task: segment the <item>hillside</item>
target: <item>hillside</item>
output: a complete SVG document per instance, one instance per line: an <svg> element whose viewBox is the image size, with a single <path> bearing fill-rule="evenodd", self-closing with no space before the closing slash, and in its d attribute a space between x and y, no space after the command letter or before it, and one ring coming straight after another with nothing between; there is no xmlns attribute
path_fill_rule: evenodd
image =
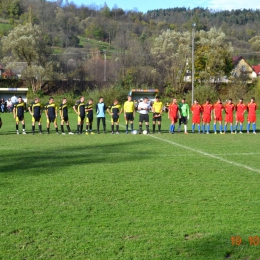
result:
<svg viewBox="0 0 260 260"><path fill-rule="evenodd" d="M105 4L100 10L91 7L83 6L78 7L72 3L62 4L58 2L30 1L24 0L15 3L15 9L8 0L3 0L0 5L2 35L7 35L10 30L28 22L34 26L39 26L41 33L41 38L45 51L41 56L41 60L35 61L45 69L42 78L50 79L54 82L64 81L73 82L92 82L98 87L110 84L123 86L128 89L132 87L158 87L164 90L168 87L174 88L178 85L178 93L189 88L190 83L181 82L177 73L184 73L191 70L191 38L192 24L196 23L196 38L204 31L207 35L212 29L218 34L224 33L223 43L215 53L223 53L224 65L219 63L218 67L223 67L223 71L214 72L220 75L229 75L231 71L231 62L232 56L242 55L251 65L260 64L260 58L259 53L260 49L260 10L246 10L248 9L217 12L201 8L178 8L154 10L145 13L130 11L125 11L119 8L111 9ZM173 71L173 64L165 64L163 60L158 60L159 55L152 54L157 38L168 30L187 36L185 41L189 49L186 52L186 56L177 62L174 78L169 78L172 72L167 71L166 67L171 66ZM209 68L202 56L207 49L207 60L216 55L210 54L211 46L200 46L199 40L195 38L195 48L196 66L196 71L205 70ZM38 82L38 89L45 85L45 80ZM229 52L225 50L230 42L231 46ZM8 53L1 51L1 58ZM213 59L210 63L217 67ZM213 72L207 72L209 77Z"/></svg>

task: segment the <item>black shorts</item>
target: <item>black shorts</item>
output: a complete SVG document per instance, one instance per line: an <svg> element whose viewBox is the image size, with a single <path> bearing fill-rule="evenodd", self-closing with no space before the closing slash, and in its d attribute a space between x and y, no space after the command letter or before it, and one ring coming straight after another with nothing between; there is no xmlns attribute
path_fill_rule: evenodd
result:
<svg viewBox="0 0 260 260"><path fill-rule="evenodd" d="M183 124L186 125L187 123L187 117L181 116L181 118L179 120L179 124Z"/></svg>
<svg viewBox="0 0 260 260"><path fill-rule="evenodd" d="M158 116L160 117L156 116L161 114L159 113L153 113L153 121L160 121L161 122L162 121L162 117L160 116Z"/></svg>
<svg viewBox="0 0 260 260"><path fill-rule="evenodd" d="M147 114L140 114L139 117L139 121L141 124L144 120L146 123L149 122L149 115Z"/></svg>
<svg viewBox="0 0 260 260"><path fill-rule="evenodd" d="M111 118L111 122L117 123L118 121L119 123L119 117L115 118Z"/></svg>
<svg viewBox="0 0 260 260"><path fill-rule="evenodd" d="M39 116L34 116L34 121L37 122L41 121L41 115Z"/></svg>
<svg viewBox="0 0 260 260"><path fill-rule="evenodd" d="M53 122L55 122L56 118L57 117L50 117L48 118L50 123Z"/></svg>
<svg viewBox="0 0 260 260"><path fill-rule="evenodd" d="M79 115L78 118L78 122L83 122L85 118L85 116L83 116Z"/></svg>
<svg viewBox="0 0 260 260"><path fill-rule="evenodd" d="M133 112L128 113L124 114L126 115L126 121L133 121L134 119Z"/></svg>
<svg viewBox="0 0 260 260"><path fill-rule="evenodd" d="M63 119L63 121L67 122L69 120L68 116L64 116Z"/></svg>
<svg viewBox="0 0 260 260"><path fill-rule="evenodd" d="M23 115L21 116L16 116L16 121L23 121L24 120L24 116Z"/></svg>
<svg viewBox="0 0 260 260"><path fill-rule="evenodd" d="M93 124L93 116L91 117L86 117L86 122L91 124L92 122Z"/></svg>

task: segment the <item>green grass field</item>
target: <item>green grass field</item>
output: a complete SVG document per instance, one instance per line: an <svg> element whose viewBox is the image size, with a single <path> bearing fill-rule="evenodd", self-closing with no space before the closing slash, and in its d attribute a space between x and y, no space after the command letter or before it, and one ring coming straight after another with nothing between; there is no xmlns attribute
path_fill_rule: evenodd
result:
<svg viewBox="0 0 260 260"><path fill-rule="evenodd" d="M230 135L168 134L168 121L166 113L163 117L163 134L143 135L124 134L124 126L120 126L121 135L102 134L88 135L56 135L53 130L50 135L30 134L31 116L26 112L26 123L27 135L16 135L14 119L11 114L1 114L3 125L0 131L0 200L0 259L89 259L93 260L118 259L165 259L213 260L220 259L260 259L260 229L259 225L260 205L259 176L260 172L260 141L259 134ZM240 236L242 240L240 246L232 245L231 236ZM70 114L71 127L75 132L76 124L76 114ZM255 237L254 241L256 245L250 245L249 236ZM43 129L45 130L45 118L43 118ZM111 125L107 121L108 131Z"/></svg>

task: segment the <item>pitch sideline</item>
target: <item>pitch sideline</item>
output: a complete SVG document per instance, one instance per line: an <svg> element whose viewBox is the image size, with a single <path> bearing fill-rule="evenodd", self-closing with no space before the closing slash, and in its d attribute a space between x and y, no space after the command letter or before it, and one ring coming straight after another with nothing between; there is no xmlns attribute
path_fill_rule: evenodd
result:
<svg viewBox="0 0 260 260"><path fill-rule="evenodd" d="M149 137L160 140L161 141L166 142L171 144L182 148L188 150L201 154L205 156L212 157L210 158L216 159L229 164L241 167L246 169L252 171L259 173L260 173L260 170L256 169L253 168L242 164L230 161L215 155L210 154L196 149L183 145L177 143L172 141L168 140L152 135L148 135Z"/></svg>
<svg viewBox="0 0 260 260"><path fill-rule="evenodd" d="M260 170L258 170L248 166L246 166L242 164L230 161L215 155L211 154L198 150L195 149L190 147L179 144L172 141L168 140L152 135L146 135L152 138L157 139L164 142L170 143L170 144L178 146L184 149L188 150L201 154L205 156L212 157L210 158L216 159L229 164L241 167L254 172L260 173ZM124 127L123 125L119 123L120 126ZM106 120L107 122L109 121L107 120Z"/></svg>

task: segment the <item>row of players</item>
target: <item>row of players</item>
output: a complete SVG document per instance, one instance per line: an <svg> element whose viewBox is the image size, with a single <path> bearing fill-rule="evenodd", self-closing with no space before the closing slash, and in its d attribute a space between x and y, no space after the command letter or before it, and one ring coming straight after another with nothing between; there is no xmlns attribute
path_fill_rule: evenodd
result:
<svg viewBox="0 0 260 260"><path fill-rule="evenodd" d="M210 132L210 123L214 118L214 133L217 134L217 122L219 125L219 134L225 134L227 130L227 125L230 124L230 129L231 135L238 132L238 123L240 124L239 129L240 129L239 133L243 134L242 133L243 128L244 116L245 112L248 112L247 123L247 134L250 130L250 125L252 124L253 133L256 134L256 115L257 105L253 96L250 101L247 105L243 103L243 98L240 98L237 104L233 104L232 99L228 99L225 105L223 105L221 100L219 97L217 101L213 106L210 102L210 99L206 99L206 102L202 105L199 104L197 100L195 100L191 108L192 116L192 131L194 134L195 128L196 123L198 127L198 134L201 131L200 124L202 120L202 132L209 134ZM170 131L173 135L176 121L179 117L179 124L178 133L180 130L180 126L182 122L184 125L184 133L187 134L187 121L189 118L189 107L184 97L179 105L177 104L177 100L174 98L172 103L169 106L168 117L171 121ZM223 110L225 113L224 133L222 130L222 116ZM233 129L234 113L235 111L236 118L235 129Z"/></svg>
<svg viewBox="0 0 260 260"><path fill-rule="evenodd" d="M35 101L31 103L28 109L32 117L32 133L35 134L35 124L38 122L39 131L42 135L42 112L44 107L44 109L47 121L47 133L50 134L50 124L53 123L57 134L58 132L58 124L57 126L58 110L61 118L61 133L65 135L64 126L65 123L69 134L74 134L70 129L68 113L67 99L63 98L59 107L58 108L54 102L54 98L50 97L48 103L43 107L40 102L39 98L35 98ZM131 96L128 96L128 100L124 104L123 109L116 98L111 106L107 106L104 102L104 98L100 97L98 102L95 107L97 118L97 133L100 134L100 122L102 122L104 132L106 132L106 124L105 113L108 112L111 116L111 129L113 134L116 126L116 133L119 133L119 117L124 109L124 116L126 120L126 133L128 133L128 123L130 123L131 131L133 131L133 122L135 114L135 107ZM82 134L84 121L86 117L86 134L94 134L92 130L93 116L93 99L89 99L87 104L85 104L85 99L82 95L73 107L73 109L78 116L77 125L77 133ZM25 110L25 104L22 97L18 97L18 102L14 106L13 112L16 123L16 131L19 135L19 122L22 123L23 134L26 134L24 114ZM143 119L148 126L148 133L149 131L149 119L148 112L150 108L148 104L148 99L146 98L139 115L144 114ZM162 109L162 104L160 101L160 112Z"/></svg>
<svg viewBox="0 0 260 260"><path fill-rule="evenodd" d="M248 119L247 132L249 133L250 124L252 123L253 133L256 133L256 112L257 106L253 97L248 105L243 104L243 98L235 106L230 98L225 106L224 106L219 98L216 104L211 105L209 99L201 106L196 99L191 107L192 115L192 133L195 129L195 124L198 124L198 131L200 134L200 123L202 118L202 131L208 133L210 130L210 122L214 116L214 132L217 134L216 123L219 122L220 133L225 133L227 128L227 124L230 123L230 130L233 134L233 111L236 110L236 130L237 132L238 122L240 123L240 133L242 133L242 128L244 120L244 113L248 110ZM107 106L104 102L104 98L100 97L98 102L95 107L97 120L97 133L100 133L100 122L102 122L104 132L106 132L106 123L105 116L106 110L111 116L111 129L112 133L119 133L119 116L124 110L124 116L126 123L126 134L129 130L129 122L131 131L133 131L133 123L135 115L135 107L130 94L123 107L119 104L116 98L111 106ZM65 122L69 134L73 134L69 125L67 99L63 98L62 102L58 108L54 102L54 98L50 97L48 102L44 107L47 123L47 133L50 134L50 123L53 122L57 133L58 133L57 117L59 112L61 120L61 128L62 134L65 134L64 127ZM158 132L161 133L161 125L163 104L157 96L151 108L146 96L138 105L139 119L139 133L142 133L142 123L145 122L147 133L150 133L149 128L149 111L152 110L153 114L153 132L155 132L156 120L158 125ZM82 135L84 121L86 117L86 134L93 134L92 128L93 118L93 99L89 99L86 105L83 95L72 108L78 116L77 133ZM179 105L177 99L173 97L173 101L168 108L168 117L171 122L170 129L170 133L174 133L175 125L179 118L179 124L178 133L182 124L184 124L184 133L187 134L187 122L189 119L189 107L184 97ZM29 105L29 111L32 116L32 133L35 134L35 123L38 122L39 131L42 133L41 117L43 107L38 97ZM13 111L16 122L16 129L18 135L19 133L19 122L22 122L23 133L26 134L24 116L25 104L20 96L18 102L14 107ZM222 111L224 110L226 114L225 121L224 132L222 132ZM114 127L116 125L116 132Z"/></svg>

